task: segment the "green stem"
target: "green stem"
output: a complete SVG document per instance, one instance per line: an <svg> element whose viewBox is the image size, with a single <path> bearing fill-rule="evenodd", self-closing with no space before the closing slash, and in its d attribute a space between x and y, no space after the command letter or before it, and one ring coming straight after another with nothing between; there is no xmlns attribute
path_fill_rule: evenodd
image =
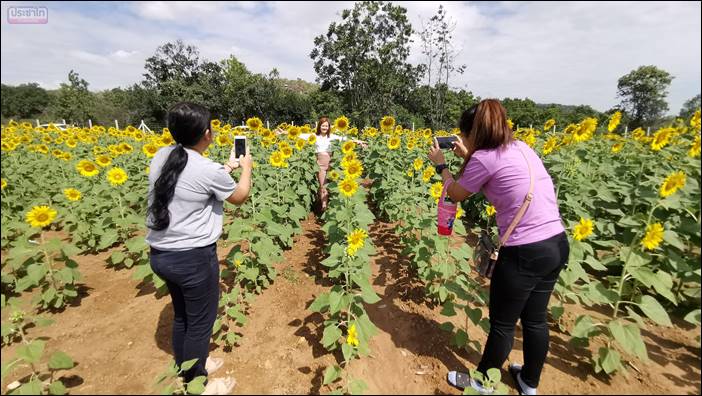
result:
<svg viewBox="0 0 702 396"><path fill-rule="evenodd" d="M622 270L618 292L618 298L614 308L614 313L613 318L617 318L619 310L619 306L623 303L622 298L623 289L625 282L625 278L628 273L627 272L629 263L634 247L638 240L641 232L636 233L629 246L629 251L626 258L624 266ZM654 212L660 205L660 200L652 209L649 214L648 219L646 225L648 226L650 223Z"/></svg>

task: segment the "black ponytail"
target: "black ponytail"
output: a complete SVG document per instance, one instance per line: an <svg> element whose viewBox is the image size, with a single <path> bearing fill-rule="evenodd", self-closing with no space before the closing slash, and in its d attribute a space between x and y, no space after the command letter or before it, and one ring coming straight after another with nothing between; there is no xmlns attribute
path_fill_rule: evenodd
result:
<svg viewBox="0 0 702 396"><path fill-rule="evenodd" d="M147 224L149 228L157 231L166 229L170 223L170 215L168 206L174 196L177 180L187 164L188 156L184 146L190 147L198 143L206 131L210 128L211 114L204 106L187 102L181 102L170 108L168 115L168 128L177 144L168 157L161 169L161 173L156 181L152 192L153 200L147 212L151 217L151 224Z"/></svg>

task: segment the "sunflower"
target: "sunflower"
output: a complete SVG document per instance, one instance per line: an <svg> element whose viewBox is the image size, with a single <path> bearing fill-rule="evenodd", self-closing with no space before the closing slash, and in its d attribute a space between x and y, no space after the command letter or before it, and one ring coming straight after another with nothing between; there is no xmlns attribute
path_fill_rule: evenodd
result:
<svg viewBox="0 0 702 396"><path fill-rule="evenodd" d="M690 120L690 124L696 131L700 131L701 125L701 117L700 110L697 110L693 115Z"/></svg>
<svg viewBox="0 0 702 396"><path fill-rule="evenodd" d="M295 144L295 148L298 150L302 150L305 146L305 140L301 139L298 139Z"/></svg>
<svg viewBox="0 0 702 396"><path fill-rule="evenodd" d="M159 148L155 145L151 143L147 143L149 144L145 144L142 148L142 152L148 157L146 158L151 158L155 155Z"/></svg>
<svg viewBox="0 0 702 396"><path fill-rule="evenodd" d="M360 177L363 171L363 167L360 161L354 160L346 163L344 169L344 173L347 178L352 178L354 179Z"/></svg>
<svg viewBox="0 0 702 396"><path fill-rule="evenodd" d="M128 175L123 169L118 167L114 167L108 171L107 175L107 179L111 185L115 186L124 184L128 179Z"/></svg>
<svg viewBox="0 0 702 396"><path fill-rule="evenodd" d="M400 146L401 140L399 137L395 136L394 136L390 138L387 143L387 147L392 150L398 149Z"/></svg>
<svg viewBox="0 0 702 396"><path fill-rule="evenodd" d="M574 233L574 238L579 241L584 239L593 233L593 222L589 219L585 219L581 217L580 222L576 224L573 231Z"/></svg>
<svg viewBox="0 0 702 396"><path fill-rule="evenodd" d="M435 171L434 167L430 166L423 171L422 178L424 182L429 182L431 178L435 175L436 171Z"/></svg>
<svg viewBox="0 0 702 396"><path fill-rule="evenodd" d="M411 169L410 169L406 171L406 175L411 178L414 177L414 171Z"/></svg>
<svg viewBox="0 0 702 396"><path fill-rule="evenodd" d="M288 139L291 141L296 141L300 135L301 133L301 131L299 127L295 126L291 126L288 131Z"/></svg>
<svg viewBox="0 0 702 396"><path fill-rule="evenodd" d="M576 142L580 142L585 141L590 139L594 133L597 127L597 119L590 117L583 120L575 131L573 131L573 138Z"/></svg>
<svg viewBox="0 0 702 396"><path fill-rule="evenodd" d="M246 124L248 128L254 131L258 131L262 126L263 125L261 120L257 117L254 117L247 119Z"/></svg>
<svg viewBox="0 0 702 396"><path fill-rule="evenodd" d="M380 124L381 130L386 131L392 130L392 128L394 128L395 123L395 119L391 116L385 116L381 119Z"/></svg>
<svg viewBox="0 0 702 396"><path fill-rule="evenodd" d="M415 149L416 145L417 144L413 141L411 140L409 141L408 141L406 145L407 149L411 151Z"/></svg>
<svg viewBox="0 0 702 396"><path fill-rule="evenodd" d="M218 134L215 140L219 147L220 146L230 146L233 144L229 136L225 134Z"/></svg>
<svg viewBox="0 0 702 396"><path fill-rule="evenodd" d="M283 168L287 168L288 166L287 162L285 162L285 158L282 152L280 151L274 151L270 156L269 161L272 166L277 167Z"/></svg>
<svg viewBox="0 0 702 396"><path fill-rule="evenodd" d="M221 125L221 121L217 119L215 119L211 121L211 126L214 128L219 128Z"/></svg>
<svg viewBox="0 0 702 396"><path fill-rule="evenodd" d="M346 131L349 126L349 121L345 116L341 116L334 120L334 128L340 131Z"/></svg>
<svg viewBox="0 0 702 396"><path fill-rule="evenodd" d="M61 158L62 160L66 161L70 161L72 158L72 154L68 152L64 152Z"/></svg>
<svg viewBox="0 0 702 396"><path fill-rule="evenodd" d="M443 183L441 182L436 182L431 186L430 191L431 196L435 199L439 199L442 193L443 187Z"/></svg>
<svg viewBox="0 0 702 396"><path fill-rule="evenodd" d="M669 143L674 130L673 128L661 128L654 134L653 139L651 143L651 149L655 151L659 151Z"/></svg>
<svg viewBox="0 0 702 396"><path fill-rule="evenodd" d="M507 122L507 124L510 130L512 130L514 126L513 121L510 119L508 119Z"/></svg>
<svg viewBox="0 0 702 396"><path fill-rule="evenodd" d="M458 206L457 211L455 217L457 219L461 218L464 214L464 212L461 206Z"/></svg>
<svg viewBox="0 0 702 396"><path fill-rule="evenodd" d="M555 120L554 119L550 119L548 120L547 120L543 127L544 132L545 131L549 131L555 124Z"/></svg>
<svg viewBox="0 0 702 396"><path fill-rule="evenodd" d="M358 187L358 185L354 179L350 178L345 178L339 185L339 189L342 194L346 197L349 198L353 196L357 191Z"/></svg>
<svg viewBox="0 0 702 396"><path fill-rule="evenodd" d="M307 140L308 144L313 145L316 143L316 135L312 134L310 134Z"/></svg>
<svg viewBox="0 0 702 396"><path fill-rule="evenodd" d="M377 135L378 131L376 128L372 127L365 129L363 133L366 136L370 137L374 137Z"/></svg>
<svg viewBox="0 0 702 396"><path fill-rule="evenodd" d="M292 148L288 146L280 148L280 151L285 159L289 158L292 156L293 152Z"/></svg>
<svg viewBox="0 0 702 396"><path fill-rule="evenodd" d="M686 181L686 177L683 171L678 171L668 176L664 181L660 189L660 196L665 198L675 193L680 188L684 187Z"/></svg>
<svg viewBox="0 0 702 396"><path fill-rule="evenodd" d="M357 160L357 158L356 153L352 151L347 154L342 158L341 165L344 169L346 167L348 163L353 161Z"/></svg>
<svg viewBox="0 0 702 396"><path fill-rule="evenodd" d="M424 162L422 159L418 158L414 160L413 165L414 170L417 171L421 170L424 164Z"/></svg>
<svg viewBox="0 0 702 396"><path fill-rule="evenodd" d="M345 154L347 154L355 149L356 145L353 141L346 141L342 146L342 152Z"/></svg>
<svg viewBox="0 0 702 396"><path fill-rule="evenodd" d="M622 113L620 111L616 111L611 117L608 124L608 132L612 132L616 129L620 122L622 117Z"/></svg>
<svg viewBox="0 0 702 396"><path fill-rule="evenodd" d="M646 135L645 131L641 128L639 127L632 131L632 136L634 140L642 140L645 136Z"/></svg>
<svg viewBox="0 0 702 396"><path fill-rule="evenodd" d="M2 178L1 181L1 189L4 190L6 188L8 184L6 179L4 178Z"/></svg>
<svg viewBox="0 0 702 396"><path fill-rule="evenodd" d="M68 200L73 201L77 201L81 199L81 192L73 188L69 188L63 190L65 196Z"/></svg>
<svg viewBox="0 0 702 396"><path fill-rule="evenodd" d="M48 151L48 147L44 144L40 144L36 146L36 151L45 154L47 154L49 150Z"/></svg>
<svg viewBox="0 0 702 396"><path fill-rule="evenodd" d="M655 223L648 226L646 230L646 234L642 240L641 243L644 249L652 250L657 248L663 239L664 230L663 226L659 223Z"/></svg>
<svg viewBox="0 0 702 396"><path fill-rule="evenodd" d="M106 167L110 165L112 160L108 155L100 155L96 157L95 161L98 165L102 167Z"/></svg>
<svg viewBox="0 0 702 396"><path fill-rule="evenodd" d="M65 142L66 146L70 148L75 148L77 145L77 141L74 139L67 139Z"/></svg>
<svg viewBox="0 0 702 396"><path fill-rule="evenodd" d="M556 147L558 142L558 138L556 137L550 137L545 143L543 149L543 154L546 155L550 154Z"/></svg>
<svg viewBox="0 0 702 396"><path fill-rule="evenodd" d="M624 145L624 143L617 143L613 145L611 149L611 153L619 153L622 149Z"/></svg>
<svg viewBox="0 0 702 396"><path fill-rule="evenodd" d="M47 206L34 206L31 211L27 213L26 218L26 222L32 226L32 227L41 228L45 227L51 224L57 215L57 211Z"/></svg>
<svg viewBox="0 0 702 396"><path fill-rule="evenodd" d="M346 340L347 344L352 346L354 347L358 347L359 345L359 341L357 337L357 331L355 325L356 324L352 324L348 331L347 339Z"/></svg>
<svg viewBox="0 0 702 396"><path fill-rule="evenodd" d="M688 152L688 156L693 157L691 158L699 157L701 152L701 148L700 135L697 135L692 143Z"/></svg>
<svg viewBox="0 0 702 396"><path fill-rule="evenodd" d="M141 130L137 130L133 135L133 137L135 140L140 142L144 140L145 136L143 132Z"/></svg>
<svg viewBox="0 0 702 396"><path fill-rule="evenodd" d="M347 252L350 256L354 256L357 251L364 246L364 242L367 236L368 236L365 230L361 229L355 229L352 233L347 236L348 247L347 248Z"/></svg>
<svg viewBox="0 0 702 396"><path fill-rule="evenodd" d="M333 171L329 172L329 176L330 180L334 181L338 180L340 176L338 172L335 170L331 170Z"/></svg>
<svg viewBox="0 0 702 396"><path fill-rule="evenodd" d="M488 205L485 210L486 214L488 217L492 216L496 214L496 210L494 206L492 205Z"/></svg>
<svg viewBox="0 0 702 396"><path fill-rule="evenodd" d="M87 177L91 177L95 176L99 174L99 170L97 166L92 162L88 160L81 160L76 166L76 168L80 173L83 176Z"/></svg>

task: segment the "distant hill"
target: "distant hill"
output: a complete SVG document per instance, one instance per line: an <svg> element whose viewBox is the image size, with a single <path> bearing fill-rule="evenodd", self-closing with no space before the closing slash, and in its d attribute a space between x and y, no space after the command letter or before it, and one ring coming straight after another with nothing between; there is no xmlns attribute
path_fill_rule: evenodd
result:
<svg viewBox="0 0 702 396"><path fill-rule="evenodd" d="M319 88L318 84L308 82L298 78L296 80L292 80L283 78L276 79L280 86L300 94L307 94Z"/></svg>

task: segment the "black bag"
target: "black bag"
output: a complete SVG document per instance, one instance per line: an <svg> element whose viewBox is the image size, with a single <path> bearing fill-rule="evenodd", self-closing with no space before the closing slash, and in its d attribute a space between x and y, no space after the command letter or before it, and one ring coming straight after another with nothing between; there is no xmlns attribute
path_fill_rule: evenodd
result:
<svg viewBox="0 0 702 396"><path fill-rule="evenodd" d="M486 230L481 230L481 234L479 238L478 245L475 251L475 255L474 259L478 273L482 276L487 278L491 278L493 272L498 259L499 251L491 236L490 236Z"/></svg>

